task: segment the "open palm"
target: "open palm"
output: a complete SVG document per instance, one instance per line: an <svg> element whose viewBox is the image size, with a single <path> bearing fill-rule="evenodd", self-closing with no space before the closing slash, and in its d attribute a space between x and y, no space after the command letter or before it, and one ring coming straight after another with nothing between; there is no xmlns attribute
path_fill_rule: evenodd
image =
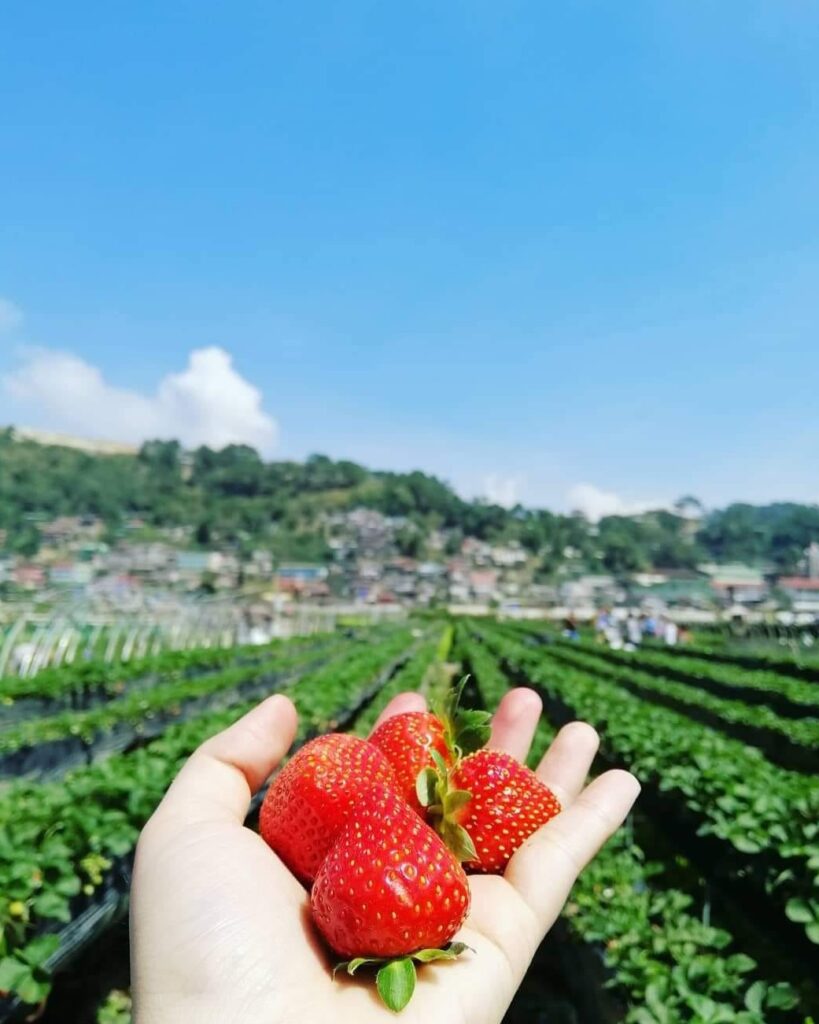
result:
<svg viewBox="0 0 819 1024"><path fill-rule="evenodd" d="M143 832L137 850L132 897L132 978L136 1024L211 1024L293 1024L366 1024L392 1017L363 978L332 981L329 956L311 925L308 894L261 838L243 825L251 798L285 754L293 740L297 725L295 708L285 696L277 695L266 700L228 729L207 741L187 762ZM636 779L626 772L611 770L583 789L599 741L593 728L576 722L563 728L537 770L561 801L565 810L530 838L513 857L504 876L471 876L472 910L458 937L474 949L457 961L420 968L417 989L401 1019L408 1024L497 1024L502 1018L542 938L556 919L578 873L622 822L640 790ZM525 759L542 709L535 693L518 688L505 695L493 718L490 746ZM379 720L403 711L424 709L423 697L408 692L392 700Z"/></svg>

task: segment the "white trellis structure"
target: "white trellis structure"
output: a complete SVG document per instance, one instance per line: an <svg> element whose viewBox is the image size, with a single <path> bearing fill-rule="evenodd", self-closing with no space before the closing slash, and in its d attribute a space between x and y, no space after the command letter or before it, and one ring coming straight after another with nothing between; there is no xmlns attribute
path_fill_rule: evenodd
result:
<svg viewBox="0 0 819 1024"><path fill-rule="evenodd" d="M133 660L165 651L265 643L276 637L305 635L334 629L340 617L352 615L368 622L401 617L406 613L398 607L378 608L349 605L320 606L306 605L258 607L234 596L192 599L173 594L124 594L115 600L99 595L61 604L45 612L33 606L17 607L7 623L0 622L0 678L9 675L30 677L45 669L99 658L108 663Z"/></svg>
<svg viewBox="0 0 819 1024"><path fill-rule="evenodd" d="M15 617L4 630L0 624L0 677L10 674L30 677L44 669L96 658L109 662L126 661L167 650L178 650L194 647L231 646L242 641L242 612L229 601L182 601L169 599L138 606L116 608L85 601L59 606L46 612L31 607L19 608Z"/></svg>

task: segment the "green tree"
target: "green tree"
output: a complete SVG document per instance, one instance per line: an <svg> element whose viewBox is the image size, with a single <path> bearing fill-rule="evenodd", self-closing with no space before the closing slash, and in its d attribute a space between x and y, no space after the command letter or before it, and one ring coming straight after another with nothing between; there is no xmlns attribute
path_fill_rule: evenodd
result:
<svg viewBox="0 0 819 1024"><path fill-rule="evenodd" d="M422 535L420 531L416 528L408 527L403 527L395 534L395 542L399 552L402 556L412 558L418 558L421 552L423 544Z"/></svg>

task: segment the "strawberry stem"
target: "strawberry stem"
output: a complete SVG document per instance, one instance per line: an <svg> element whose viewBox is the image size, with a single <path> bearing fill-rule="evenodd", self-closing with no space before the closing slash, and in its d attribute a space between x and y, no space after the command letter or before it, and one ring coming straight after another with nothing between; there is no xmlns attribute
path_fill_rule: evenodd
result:
<svg viewBox="0 0 819 1024"><path fill-rule="evenodd" d="M430 825L438 832L449 849L458 860L464 862L476 860L478 855L473 842L466 830L454 820L455 814L471 800L472 795L468 790L451 789L449 772L440 755L433 751L432 755L437 767L421 769L416 781L416 794L421 805L425 808Z"/></svg>

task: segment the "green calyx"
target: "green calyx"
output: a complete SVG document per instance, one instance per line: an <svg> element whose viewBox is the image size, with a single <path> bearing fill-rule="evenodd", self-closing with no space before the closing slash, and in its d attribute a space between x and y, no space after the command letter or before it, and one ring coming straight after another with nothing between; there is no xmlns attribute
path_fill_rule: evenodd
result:
<svg viewBox="0 0 819 1024"><path fill-rule="evenodd" d="M456 820L458 813L469 801L472 795L469 791L451 788L451 772L438 752L432 750L434 766L423 769L416 779L416 793L420 804L426 809L429 822L438 832L451 852L461 861L477 860L477 853L472 840L467 832ZM446 744L455 765L464 757L483 747L489 739L491 730L489 712L460 708L460 700L469 678L467 674L451 689L435 713L444 724Z"/></svg>
<svg viewBox="0 0 819 1024"><path fill-rule="evenodd" d="M422 770L416 779L416 794L421 805L426 809L429 822L441 836L446 845L459 861L469 861L477 859L477 853L473 841L465 829L454 820L457 812L471 800L472 794L466 790L452 789L450 783L450 775L446 765L438 753L433 750L432 755L435 762L435 768L430 767Z"/></svg>
<svg viewBox="0 0 819 1024"><path fill-rule="evenodd" d="M483 747L490 737L490 723L491 715L485 711L460 708L460 700L470 676L464 675L456 685L450 688L446 696L433 711L444 724L446 745L455 761Z"/></svg>
<svg viewBox="0 0 819 1024"><path fill-rule="evenodd" d="M376 987L382 1002L393 1012L401 1012L409 1002L415 990L417 975L415 963L427 963L439 960L454 960L470 947L462 942L453 942L445 947L422 949L402 957L390 958L359 957L337 964L333 969L333 977L342 970L352 977L364 965L378 965L376 976Z"/></svg>

